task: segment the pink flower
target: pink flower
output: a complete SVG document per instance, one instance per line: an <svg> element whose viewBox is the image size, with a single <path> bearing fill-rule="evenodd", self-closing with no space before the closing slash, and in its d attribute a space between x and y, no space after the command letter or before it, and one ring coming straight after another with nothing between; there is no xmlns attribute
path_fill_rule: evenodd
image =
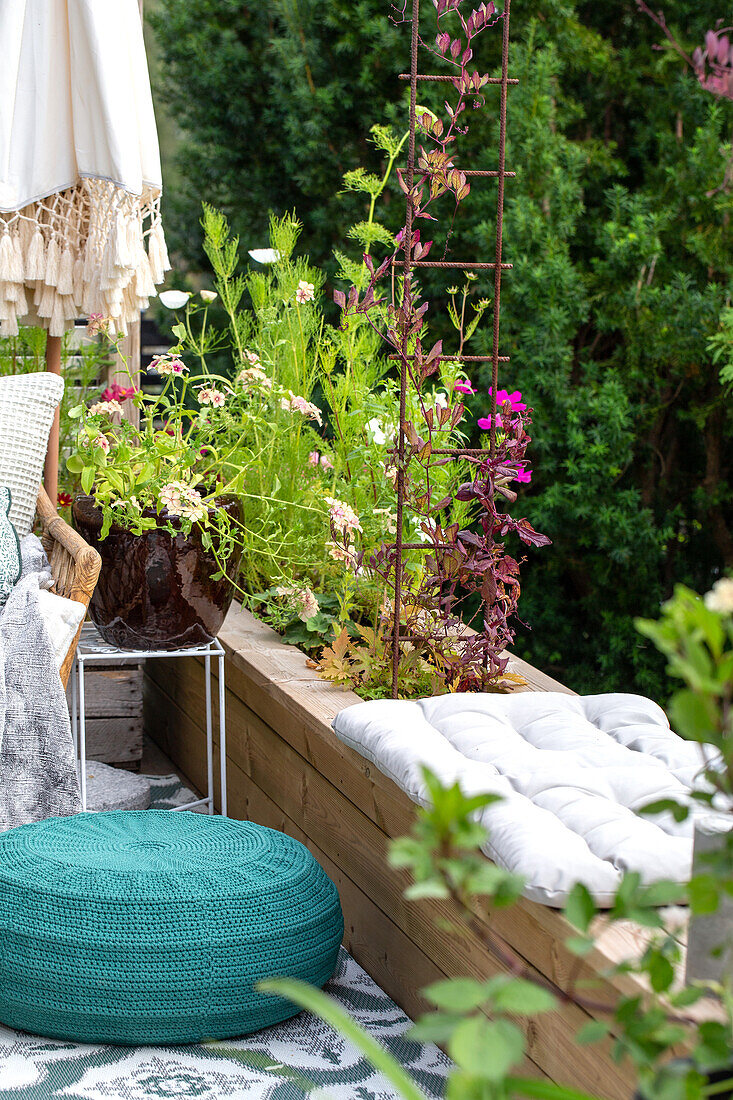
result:
<svg viewBox="0 0 733 1100"><path fill-rule="evenodd" d="M304 280L300 280L296 292L296 301L300 304L304 304L313 300L315 296L314 291L314 284L308 282Z"/></svg>
<svg viewBox="0 0 733 1100"><path fill-rule="evenodd" d="M159 355L154 357L151 361L149 369L161 375L175 375L180 376L187 372L188 369L180 359L166 355Z"/></svg>
<svg viewBox="0 0 733 1100"><path fill-rule="evenodd" d="M226 402L226 395L221 391L213 387L204 387L198 390L198 399L200 404L207 405L217 408L224 406Z"/></svg>
<svg viewBox="0 0 733 1100"><path fill-rule="evenodd" d="M522 395L520 391L515 391L510 394L506 389L497 390L496 399L498 406L508 403L512 412L516 412L525 411L527 407L526 403L522 403ZM492 387L489 387L488 394L492 395Z"/></svg>
<svg viewBox="0 0 733 1100"><path fill-rule="evenodd" d="M245 357L251 366L256 367L260 367L260 358L257 352L245 349L244 354Z"/></svg>
<svg viewBox="0 0 733 1100"><path fill-rule="evenodd" d="M474 395L477 391L472 386L470 380L458 380L454 385L454 391L468 395Z"/></svg>
<svg viewBox="0 0 733 1100"><path fill-rule="evenodd" d="M491 422L491 417L485 417L477 420L478 427L482 430L490 430L492 425ZM502 417L498 414L496 414L495 426L499 428L503 428L503 422Z"/></svg>
<svg viewBox="0 0 733 1100"><path fill-rule="evenodd" d="M283 410L296 411L305 417L315 420L321 426L322 424L322 414L320 409L312 403L308 401L302 396L293 394L292 391L288 391L290 397L281 399L281 407Z"/></svg>
<svg viewBox="0 0 733 1100"><path fill-rule="evenodd" d="M318 451L311 451L308 457L308 465L314 468L318 466L320 458Z"/></svg>
<svg viewBox="0 0 733 1100"><path fill-rule="evenodd" d="M102 333L108 333L110 324L110 319L101 314L94 313L89 316L87 327L88 333L92 336Z"/></svg>
<svg viewBox="0 0 733 1100"><path fill-rule="evenodd" d="M101 395L101 399L106 402L113 401L122 401L133 398L138 391L135 387L124 388L115 382L109 387L104 390Z"/></svg>
<svg viewBox="0 0 733 1100"><path fill-rule="evenodd" d="M329 508L330 518L331 523L334 530L342 534L355 530L361 531L362 529L358 516L352 508L346 503L330 497L326 497L325 501Z"/></svg>
<svg viewBox="0 0 733 1100"><path fill-rule="evenodd" d="M102 449L106 455L108 454L110 449L110 444L108 439L100 432L92 441L92 448L95 449L98 447Z"/></svg>
<svg viewBox="0 0 733 1100"><path fill-rule="evenodd" d="M320 458L320 465L322 469L326 470L333 469L333 464L329 457L323 454Z"/></svg>
<svg viewBox="0 0 733 1100"><path fill-rule="evenodd" d="M521 483L530 483L532 479L532 470L519 466L516 474L514 480Z"/></svg>

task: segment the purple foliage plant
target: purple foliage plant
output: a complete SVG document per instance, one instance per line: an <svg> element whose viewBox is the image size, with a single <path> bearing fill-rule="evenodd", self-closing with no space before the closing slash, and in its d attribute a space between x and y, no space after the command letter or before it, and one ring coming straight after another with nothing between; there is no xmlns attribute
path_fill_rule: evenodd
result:
<svg viewBox="0 0 733 1100"><path fill-rule="evenodd" d="M428 347L426 316L429 308L411 274L412 265L429 257L434 240L423 238L424 228L438 221L434 212L441 203L451 209L444 259L456 213L472 189L466 174L456 164L456 149L468 129L468 111L481 109L490 77L472 65L476 38L504 20L492 1L469 10L463 0L433 0L438 20L434 42L419 40L426 50L450 66L450 97L445 100L443 118L418 107L416 114L417 148L412 148L413 169L397 173L406 202L406 223L395 238L394 249L377 267L369 254L362 257L369 276L366 287L334 292L344 327L358 314L377 331L396 360L405 360L414 398L407 405L418 412L410 417L402 410L403 431L390 454L385 473L395 486L418 531L418 542L404 541L402 561L394 545L384 542L366 565L389 588L401 587L399 634L401 657L418 653L438 672L449 690L483 690L500 687L508 681L506 648L512 643L519 595L521 561L507 552L504 541L513 534L526 546L545 546L551 540L535 531L527 519L513 517L504 509L518 498L513 484L531 480L526 458L531 413L518 392L492 394L492 413L478 424L489 432L490 446L473 449L458 461L444 452L465 436L466 410L461 396L475 392L469 380L457 378L444 404L430 396L442 362L450 361L456 372L462 368L461 354L444 354L441 340ZM385 600L379 628L386 646L395 629L393 601ZM435 471L452 462L457 473L447 494L434 487ZM472 504L470 528L453 519L457 500ZM423 568L415 568L415 551L422 545ZM406 7L395 14L396 22L407 22ZM459 329L461 351L465 336L462 320Z"/></svg>

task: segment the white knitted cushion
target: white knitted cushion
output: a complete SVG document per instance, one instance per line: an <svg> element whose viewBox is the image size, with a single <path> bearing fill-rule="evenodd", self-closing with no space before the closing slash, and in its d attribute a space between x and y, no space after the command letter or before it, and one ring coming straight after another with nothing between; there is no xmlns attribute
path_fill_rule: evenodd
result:
<svg viewBox="0 0 733 1100"><path fill-rule="evenodd" d="M576 881L585 883L599 905L609 905L625 871L638 871L646 884L667 879L683 884L690 878L693 816L678 824L670 814L639 815L640 808L666 797L685 802L701 766L700 747L673 734L663 711L653 701L627 693L586 696L539 692L512 694L451 694L415 701L369 701L346 708L334 720L338 737L370 760L420 805L430 801L420 765L427 765L446 786L458 781L467 794L494 793L502 797L479 815L489 834L483 850L493 861L525 878L525 896L551 906L562 906Z"/></svg>
<svg viewBox="0 0 733 1100"><path fill-rule="evenodd" d="M10 518L20 538L28 534L32 526L54 412L61 399L64 387L63 379L49 371L0 378L0 484L10 487L12 495Z"/></svg>

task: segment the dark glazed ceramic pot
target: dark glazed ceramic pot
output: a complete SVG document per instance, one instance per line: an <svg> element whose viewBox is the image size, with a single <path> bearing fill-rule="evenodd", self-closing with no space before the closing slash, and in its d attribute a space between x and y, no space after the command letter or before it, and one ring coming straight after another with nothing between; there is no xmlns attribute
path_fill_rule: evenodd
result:
<svg viewBox="0 0 733 1100"><path fill-rule="evenodd" d="M228 579L212 580L219 569L214 554L202 546L199 533L194 528L189 536L181 533L174 537L163 529L154 529L138 535L113 525L106 538L101 540L102 514L91 497L82 495L75 498L72 509L75 526L90 545L97 549L103 559L100 577L89 607L90 616L104 640L116 647L145 650L171 650L205 644L217 636L233 598L234 588ZM223 498L217 506L226 510L234 520L241 520L241 505L237 498ZM239 553L227 561L227 571L234 576L239 564ZM174 516L169 522L175 527L179 523Z"/></svg>

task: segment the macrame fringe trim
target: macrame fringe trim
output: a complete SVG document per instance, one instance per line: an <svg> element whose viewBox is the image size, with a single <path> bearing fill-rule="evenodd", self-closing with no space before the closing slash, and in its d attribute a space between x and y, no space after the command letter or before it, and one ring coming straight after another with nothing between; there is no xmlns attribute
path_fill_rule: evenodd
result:
<svg viewBox="0 0 733 1100"><path fill-rule="evenodd" d="M51 336L60 336L72 326L76 317L98 314L113 321L115 329L123 334L150 302L170 265L160 214L160 192L147 187L142 196L133 196L107 180L85 179L72 188L57 193L12 213L0 213L0 335L15 336L22 321L46 327Z"/></svg>

